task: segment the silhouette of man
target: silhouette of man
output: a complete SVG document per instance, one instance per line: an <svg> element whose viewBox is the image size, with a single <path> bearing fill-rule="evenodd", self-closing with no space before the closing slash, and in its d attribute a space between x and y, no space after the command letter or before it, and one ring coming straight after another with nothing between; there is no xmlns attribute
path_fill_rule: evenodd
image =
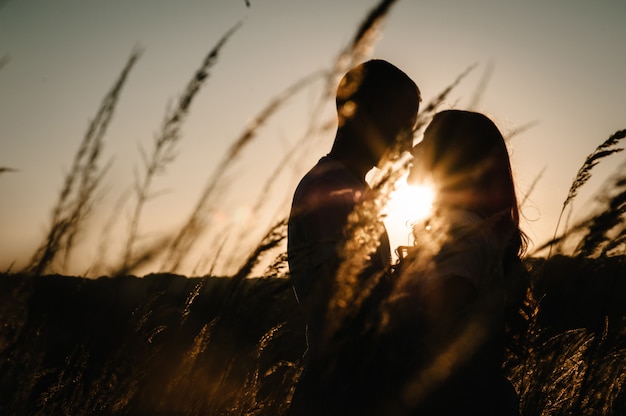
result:
<svg viewBox="0 0 626 416"><path fill-rule="evenodd" d="M307 363L295 396L291 412L298 415L307 414L306 407L313 415L321 410L313 411L300 392L304 387L309 365L314 367L325 325L333 317L327 316L328 304L333 294L335 276L343 260L341 252L347 238L345 231L349 215L371 190L365 179L367 173L393 151L399 153L411 149L413 133L420 101L420 93L416 84L400 69L384 60L370 60L352 69L342 78L337 89L336 102L338 117L338 127L332 148L301 180L294 194L288 226L288 260L293 287L307 327ZM358 277L362 280L387 269L392 261L388 236L385 231L380 237L376 252L367 259L365 267Z"/></svg>

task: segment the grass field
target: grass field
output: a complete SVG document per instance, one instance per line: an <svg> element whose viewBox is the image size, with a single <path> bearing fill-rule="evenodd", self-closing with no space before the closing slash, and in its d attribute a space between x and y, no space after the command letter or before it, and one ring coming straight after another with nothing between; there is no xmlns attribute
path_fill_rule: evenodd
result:
<svg viewBox="0 0 626 416"><path fill-rule="evenodd" d="M55 275L43 276L4 274L0 276L0 321L4 323L0 338L0 409L3 414L186 414L279 415L285 408L300 371L305 344L302 328L297 322L296 304L288 280L280 277L241 279L226 277L191 278L167 274L91 279ZM552 260L529 259L536 299L543 299L516 348L510 350L506 366L509 376L519 390L525 415L617 415L625 413L624 382L626 375L626 283L623 278L626 269L623 256L597 260L557 255Z"/></svg>

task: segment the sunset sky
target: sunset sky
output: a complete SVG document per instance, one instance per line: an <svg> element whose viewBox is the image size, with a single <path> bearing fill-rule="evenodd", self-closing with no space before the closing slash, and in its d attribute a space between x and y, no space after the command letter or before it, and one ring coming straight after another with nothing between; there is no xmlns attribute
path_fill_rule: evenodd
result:
<svg viewBox="0 0 626 416"><path fill-rule="evenodd" d="M83 274L103 253L96 248L119 197L133 189L134 171L141 170L140 146L149 150L165 114L206 56L223 34L240 20L243 24L228 40L184 123L176 160L155 180L153 191L158 194L146 207L141 226L142 242L180 227L192 209L202 189L230 145L265 105L285 88L315 70L331 68L337 55L350 41L359 24L377 0L250 0L249 8L244 0L54 0L7 0L0 5L0 125L0 166L17 170L0 174L0 269L24 266L46 233L52 209L75 152L90 122L135 46L144 52L131 72L106 135L103 164L112 161L91 221L66 273ZM490 0L403 0L393 5L370 56L389 60L409 74L419 86L426 104L468 67L476 65L440 108L470 108L490 115L506 136L525 126L532 126L512 138L509 144L520 196L544 172L522 210L522 226L536 246L551 237L570 184L585 157L614 132L626 128L626 1L534 0L517 2ZM242 249L241 239L255 242L269 225L270 218L288 212L291 195L300 176L330 149L335 126L316 136L310 149L289 165L268 194L264 213L249 215L270 173L305 131L324 86L319 81L308 86L279 109L227 173L222 197L211 213L210 233L217 234L233 223L238 227L224 246L228 253ZM574 204L575 213L587 207L605 178L626 159L620 153L600 164ZM197 247L182 274L205 273L219 238L208 235ZM132 196L120 214L105 255L115 258L132 208ZM406 243L402 226L389 225L395 245ZM324 101L324 121L334 122L333 102ZM481 89L486 72L492 75Z"/></svg>

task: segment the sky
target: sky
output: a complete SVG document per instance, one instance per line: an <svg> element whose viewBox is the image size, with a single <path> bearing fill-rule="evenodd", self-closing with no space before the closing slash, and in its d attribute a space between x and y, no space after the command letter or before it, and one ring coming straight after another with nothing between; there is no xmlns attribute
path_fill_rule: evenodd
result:
<svg viewBox="0 0 626 416"><path fill-rule="evenodd" d="M134 48L143 50L122 91L105 138L102 163L111 162L89 222L82 231L80 243L67 266L57 270L67 274L90 275L99 260L114 264L126 235L133 205L132 189L136 172L142 172L140 148L149 150L165 116L207 54L232 26L242 23L220 51L217 62L193 102L176 149L176 157L153 183L154 196L143 210L139 245L151 241L181 227L230 145L269 102L290 85L317 70L330 69L341 50L350 42L359 24L377 0L289 0L111 0L9 0L0 3L0 167L15 169L0 175L0 270L18 269L28 262L49 228L51 212L82 137ZM469 67L474 66L440 108L469 108L489 115L507 137L527 125L508 142L519 194L524 195L539 178L522 208L522 227L536 247L553 236L560 211L572 181L586 156L615 131L626 128L626 25L626 1L534 0L519 2L488 0L435 0L419 1L399 0L391 7L368 57L386 59L403 69L419 86L426 104ZM321 113L314 112L325 90L320 80L299 91L277 110L226 172L219 199L211 207L209 228L180 273L231 272L236 264L228 261L259 240L274 219L286 214L298 179L331 147L335 122L332 96L321 100ZM574 214L588 209L603 180L625 160L622 153L600 163L574 203ZM299 142L316 116L330 127L308 138L304 152L284 163L285 154ZM404 219L388 225L394 246L407 243ZM263 186L279 163L287 165L269 190ZM263 211L253 212L252 208L261 196L265 203ZM140 272L158 271L153 264Z"/></svg>

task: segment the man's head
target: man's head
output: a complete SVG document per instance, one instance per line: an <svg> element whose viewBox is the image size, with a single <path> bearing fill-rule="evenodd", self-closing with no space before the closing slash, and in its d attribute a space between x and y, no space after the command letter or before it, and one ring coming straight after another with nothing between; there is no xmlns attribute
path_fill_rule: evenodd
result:
<svg viewBox="0 0 626 416"><path fill-rule="evenodd" d="M337 91L336 101L340 130L345 129L352 131L351 140L360 140L362 143L351 143L352 146L365 145L375 166L386 153L395 146L400 151L409 150L412 145L412 131L415 124L420 100L420 92L414 81L400 69L384 60L370 60L351 69L340 81Z"/></svg>

